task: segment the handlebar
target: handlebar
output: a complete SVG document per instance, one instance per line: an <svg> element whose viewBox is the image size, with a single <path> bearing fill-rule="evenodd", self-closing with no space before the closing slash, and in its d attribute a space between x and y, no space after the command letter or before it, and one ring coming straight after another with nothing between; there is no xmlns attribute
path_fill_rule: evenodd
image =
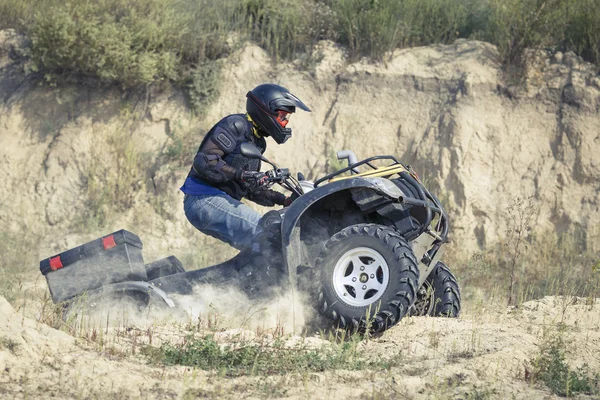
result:
<svg viewBox="0 0 600 400"><path fill-rule="evenodd" d="M277 169L270 170L265 172L268 178L267 179L268 182L278 183L283 181L291 176L289 169L285 168L281 168L280 170L279 168Z"/></svg>
<svg viewBox="0 0 600 400"><path fill-rule="evenodd" d="M304 191L297 180L290 173L289 169L285 168L277 168L264 172L267 176L267 185L271 186L276 183L293 193L299 196L303 195Z"/></svg>

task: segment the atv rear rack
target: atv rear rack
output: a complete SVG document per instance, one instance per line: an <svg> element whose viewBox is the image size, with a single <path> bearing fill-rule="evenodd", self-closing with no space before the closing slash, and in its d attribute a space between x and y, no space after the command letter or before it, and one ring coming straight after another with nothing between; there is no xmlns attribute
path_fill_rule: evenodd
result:
<svg viewBox="0 0 600 400"><path fill-rule="evenodd" d="M325 176L315 181L314 186L317 187L320 183L334 179L335 177L344 173L350 171L357 176L362 176L366 177L373 176L372 174L376 171L385 169L387 171L379 171L382 172L390 172L385 176L390 176L401 171L408 171L408 169L393 156L389 155L382 156L374 156L348 166ZM393 161L393 163L386 167L377 167L370 163L376 160L383 160L387 159ZM375 171L370 171L363 173L358 173L356 168L366 165L370 167ZM398 166L399 170L395 171L394 166Z"/></svg>
<svg viewBox="0 0 600 400"><path fill-rule="evenodd" d="M425 208L427 215L425 223L420 233L427 231L436 239L436 244L438 248L443 243L447 241L448 229L447 216L439 200L429 192L414 172L410 166L402 164L396 157L389 155L371 157L358 162L350 163L351 158L348 158L349 165L346 167L325 176L315 181L314 186L315 187L324 182L334 182L339 180L357 177L369 178L370 177L381 177L388 178L394 175L397 175L406 180L419 194L420 199L404 198L403 201L408 204ZM377 167L371 163L377 160L390 160L392 164L382 167ZM438 214L440 218L436 228L432 230L429 226L433 219L433 213ZM366 172L359 173L357 168L365 165L373 169ZM339 177L342 174L349 171L353 174L349 176Z"/></svg>

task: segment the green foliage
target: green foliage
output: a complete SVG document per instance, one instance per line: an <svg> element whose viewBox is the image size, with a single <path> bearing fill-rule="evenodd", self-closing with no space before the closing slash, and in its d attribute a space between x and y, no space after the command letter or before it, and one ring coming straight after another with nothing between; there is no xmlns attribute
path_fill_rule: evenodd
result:
<svg viewBox="0 0 600 400"><path fill-rule="evenodd" d="M332 151L331 151L328 159L327 162L326 168L327 174L330 174L338 171L344 168L348 167L348 161L346 160L341 160L337 158L337 156L336 152ZM344 173L339 176L348 175L348 173Z"/></svg>
<svg viewBox="0 0 600 400"><path fill-rule="evenodd" d="M414 0L405 0L404 5L403 16L405 23L409 28L408 45L423 45L435 43L448 43L452 42L460 36L464 37L468 35L469 31L467 24L470 8L474 5L462 0L428 0L424 1Z"/></svg>
<svg viewBox="0 0 600 400"><path fill-rule="evenodd" d="M203 115L213 100L219 96L220 78L220 65L215 61L207 61L200 65L193 71L187 87L187 91L192 109L198 114Z"/></svg>
<svg viewBox="0 0 600 400"><path fill-rule="evenodd" d="M213 62L227 55L234 44L250 39L264 47L275 60L305 57L318 40L331 39L347 47L351 59L367 56L378 60L388 51L403 47L453 42L457 38L484 39L498 46L501 60L509 72L522 69L524 52L528 47L575 52L589 61L600 63L600 3L596 0L417 0L223 0L219 2L204 0L83 0L75 2L59 2L55 0L5 0L0 5L0 29L13 27L32 38L30 53L34 66L52 80L89 77L128 88L165 81L191 84L191 92L198 92L198 79L213 68Z"/></svg>
<svg viewBox="0 0 600 400"><path fill-rule="evenodd" d="M597 373L592 373L587 363L576 369L571 368L566 361L567 352L567 348L564 337L560 334L556 334L545 339L540 348L539 354L531 360L525 374L527 379L532 382L542 382L556 395L565 397L569 397L579 393L594 395L600 394L600 375Z"/></svg>
<svg viewBox="0 0 600 400"><path fill-rule="evenodd" d="M182 344L175 345L167 343L158 348L149 346L144 349L144 353L148 356L151 362L167 365L183 365L208 370L218 371L227 376L254 375L268 375L295 372L301 373L340 369L355 370L370 368L379 370L388 369L395 365L399 362L400 356L395 357L392 361L366 361L359 358L355 341L346 342L339 345L333 345L317 349L311 349L301 344L286 348L284 341L280 341L267 345L261 345L253 343L238 343L234 345L221 345L214 340L212 336L200 337L188 336Z"/></svg>
<svg viewBox="0 0 600 400"><path fill-rule="evenodd" d="M27 26L31 23L35 14L43 10L47 10L64 4L64 1L56 0L38 0L34 1L18 0L2 0L0 3L0 29L7 29L11 28L16 29L22 32L26 30Z"/></svg>
<svg viewBox="0 0 600 400"><path fill-rule="evenodd" d="M352 56L368 56L379 58L387 51L400 47L426 45L434 43L449 43L460 37L468 37L483 27L476 24L480 22L474 17L478 2L459 0L382 0L378 1L368 0L333 0L332 7L338 18L338 28L340 35L340 40L349 47Z"/></svg>
<svg viewBox="0 0 600 400"><path fill-rule="evenodd" d="M87 1L67 3L62 7L57 7L35 13L30 31L32 60L37 67L43 69L48 79L54 79L58 76L96 77L105 82L116 82L125 87L144 85L163 80L173 80L177 78L178 55L173 51L181 35L173 27L176 23L177 15L163 2L156 0L146 0L133 3L123 0L106 0L97 2Z"/></svg>
<svg viewBox="0 0 600 400"><path fill-rule="evenodd" d="M501 60L505 66L518 72L523 66L523 55L525 50L529 48L546 48L553 47L557 50L560 46L560 40L564 23L564 14L563 9L566 0L490 0L488 4L490 8L490 16L485 36L487 40L497 45L500 54Z"/></svg>
<svg viewBox="0 0 600 400"><path fill-rule="evenodd" d="M332 37L333 14L330 9L317 2L290 0L245 0L240 11L247 21L247 29L253 39L266 49L277 60L281 58L286 59L293 58L298 54L306 51L307 47L314 44L320 39Z"/></svg>
<svg viewBox="0 0 600 400"><path fill-rule="evenodd" d="M566 51L573 51L577 54L581 55L583 58L596 64L600 64L600 1L594 0L580 0L576 1L567 2L564 7L564 12L566 21L565 26L562 49Z"/></svg>
<svg viewBox="0 0 600 400"><path fill-rule="evenodd" d="M401 18L402 10L402 2L394 0L375 1L371 0L334 0L331 5L337 17L337 30L339 34L339 40L348 47L352 57L363 55L378 57L385 52L401 45L405 27Z"/></svg>

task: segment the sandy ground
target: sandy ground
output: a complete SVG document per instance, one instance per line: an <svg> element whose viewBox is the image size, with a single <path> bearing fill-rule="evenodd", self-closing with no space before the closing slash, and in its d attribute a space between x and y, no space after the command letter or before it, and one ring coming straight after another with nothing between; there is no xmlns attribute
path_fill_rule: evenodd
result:
<svg viewBox="0 0 600 400"><path fill-rule="evenodd" d="M591 305L587 299L547 297L525 303L517 309L498 307L487 309L482 304L470 304L460 318L454 320L423 317L406 318L382 336L361 342L358 346L361 357L368 360L385 360L391 357L402 357L399 365L385 371L328 371L320 373L291 373L278 375L229 378L216 373L184 367L167 367L150 365L147 359L139 354L139 346L153 336L153 346L164 340L181 340L181 325L167 321L153 322L150 328L141 321L136 328L122 322L117 328L97 328L93 338L90 330L81 329L72 336L17 312L6 300L0 297L0 398L126 398L252 398L321 399L454 398L458 399L481 398L549 399L555 397L545 386L529 384L524 378L527 362L536 354L540 343L562 326L570 345L569 363L574 367L587 363L593 371L600 371L600 302ZM253 339L255 331L230 328L219 333L217 339L226 342L242 335ZM291 343L301 340L318 346L329 343L317 336L303 339L291 336L286 339Z"/></svg>

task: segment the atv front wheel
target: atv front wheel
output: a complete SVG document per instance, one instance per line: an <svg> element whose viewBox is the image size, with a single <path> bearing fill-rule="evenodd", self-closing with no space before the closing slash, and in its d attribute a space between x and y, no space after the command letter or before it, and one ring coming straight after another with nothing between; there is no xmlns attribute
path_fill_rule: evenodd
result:
<svg viewBox="0 0 600 400"><path fill-rule="evenodd" d="M425 315L437 317L458 317L461 309L461 298L459 285L455 277L444 263L438 262L436 266L419 290L415 303L410 314L413 316L425 316Z"/></svg>
<svg viewBox="0 0 600 400"><path fill-rule="evenodd" d="M380 332L394 325L404 317L415 300L419 276L416 259L408 242L393 229L382 225L370 224L357 224L346 228L332 236L326 243L322 252L316 263L316 269L321 272L323 283L318 299L320 312L332 319L338 327L358 331Z"/></svg>

